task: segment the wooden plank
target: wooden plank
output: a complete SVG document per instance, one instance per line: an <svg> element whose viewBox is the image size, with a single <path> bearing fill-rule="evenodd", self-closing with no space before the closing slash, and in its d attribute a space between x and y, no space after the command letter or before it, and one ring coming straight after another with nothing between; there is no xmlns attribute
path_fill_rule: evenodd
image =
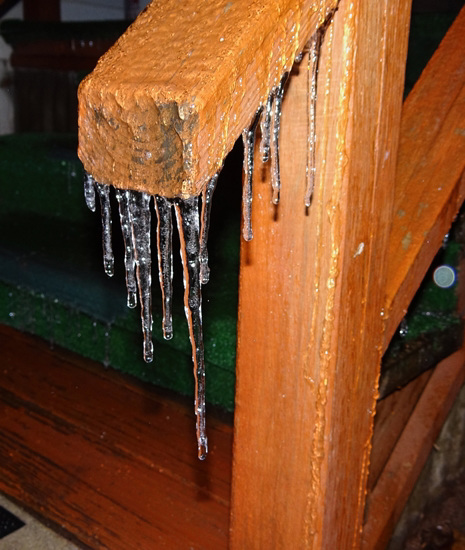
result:
<svg viewBox="0 0 465 550"><path fill-rule="evenodd" d="M385 249L390 225L392 180L394 175L409 18L409 2L342 2L327 32L320 61L319 94L317 109L317 180L312 207L306 211L303 202L307 150L306 77L304 60L298 74L291 77L283 105L281 162L283 186L280 205L270 205L269 174L256 171L252 213L255 239L242 245L241 260L231 533L231 549L292 548L335 549L342 550L358 546L362 518L383 327Z"/></svg>
<svg viewBox="0 0 465 550"><path fill-rule="evenodd" d="M376 415L374 421L374 426L370 467L367 486L368 492L372 491L398 440L406 424L432 373L430 369L410 382L407 386L391 394L376 405Z"/></svg>
<svg viewBox="0 0 465 550"><path fill-rule="evenodd" d="M367 515L363 531L362 550L380 550L385 548L394 527L421 471L451 407L465 379L465 350L462 349L440 363L436 367L409 420L384 470L367 502Z"/></svg>
<svg viewBox="0 0 465 550"><path fill-rule="evenodd" d="M47 344L2 326L0 332L1 365L0 384L0 489L34 511L63 528L82 544L92 548L130 549L141 548L181 548L216 549L227 548L229 516L229 499L232 428L210 415L209 434L212 446L207 463L198 461L192 442L191 402L169 398L152 387L139 383L133 384L126 378L67 352L49 349Z"/></svg>
<svg viewBox="0 0 465 550"><path fill-rule="evenodd" d="M225 157L244 128L248 126L260 104L265 102L272 88L278 85L283 73L290 70L295 58L331 9L336 8L337 0L257 0L251 4L248 0L187 0L181 4L176 0L152 2L109 52L103 56L94 72L82 84L79 91L79 155L86 169L99 182L171 197L199 194L208 179L221 168Z"/></svg>
<svg viewBox="0 0 465 550"><path fill-rule="evenodd" d="M465 98L465 7L452 26L407 99L403 109L396 181L394 217L389 247L390 274L387 283L387 307L388 317L384 347L386 348L425 274L465 197L465 112L464 106Z"/></svg>

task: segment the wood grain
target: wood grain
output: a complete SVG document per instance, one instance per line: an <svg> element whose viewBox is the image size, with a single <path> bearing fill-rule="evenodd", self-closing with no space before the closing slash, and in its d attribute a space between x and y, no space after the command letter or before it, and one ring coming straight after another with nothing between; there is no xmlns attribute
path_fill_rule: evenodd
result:
<svg viewBox="0 0 465 550"><path fill-rule="evenodd" d="M64 529L85 547L118 550L149 548L210 549L227 548L228 535L232 432L231 426L210 415L209 432L211 447L208 460L204 464L197 459L191 404L159 394L155 388L138 383L69 353L49 349L46 343L1 326L0 333L1 364L0 377L0 489L26 506Z"/></svg>
<svg viewBox="0 0 465 550"><path fill-rule="evenodd" d="M389 277L387 283L387 324L384 348L386 348L423 278L465 197L465 40L465 7L450 29L405 102L402 115L401 132L395 190L395 202L391 235L389 245Z"/></svg>
<svg viewBox="0 0 465 550"><path fill-rule="evenodd" d="M363 531L362 550L381 550L385 548L394 527L403 509L436 439L451 407L465 379L465 351L461 349L437 365L431 377L402 433L400 438L367 502L367 515Z"/></svg>
<svg viewBox="0 0 465 550"><path fill-rule="evenodd" d="M409 2L341 2L325 38L320 67L317 118L317 182L312 206L307 212L303 204L307 147L306 97L308 80L303 67L290 81L283 107L281 160L283 185L281 202L277 208L270 204L269 174L257 170L252 209L254 240L242 245L241 260L231 537L231 549L291 548L336 549L356 548L359 542L382 341L386 244L389 232L400 115L409 18Z"/></svg>
<svg viewBox="0 0 465 550"><path fill-rule="evenodd" d="M198 194L211 176L221 168L225 157L245 127L250 124L260 104L265 102L272 88L278 85L283 73L290 70L295 58L332 8L336 8L337 0L273 0L257 0L251 3L247 0L187 0L180 4L177 0L168 0L164 2L152 2L136 21L100 61L93 73L81 85L79 91L79 155L86 169L99 182L171 197Z"/></svg>

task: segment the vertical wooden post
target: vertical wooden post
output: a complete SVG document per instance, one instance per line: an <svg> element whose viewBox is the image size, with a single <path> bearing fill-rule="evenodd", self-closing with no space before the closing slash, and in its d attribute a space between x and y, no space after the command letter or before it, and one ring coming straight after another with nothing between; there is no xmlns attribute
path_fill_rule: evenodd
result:
<svg viewBox="0 0 465 550"><path fill-rule="evenodd" d="M385 0L371 4L363 0L342 1L325 37L320 65L317 116L317 180L311 209L304 209L305 171L307 153L306 60L301 63L298 74L292 76L284 101L281 141L282 191L280 204L276 207L270 203L269 173L256 168L253 207L254 240L242 245L241 260L231 538L232 550L273 548L339 550L359 547L383 332L383 310L385 299L386 244L389 233L410 8L410 0Z"/></svg>

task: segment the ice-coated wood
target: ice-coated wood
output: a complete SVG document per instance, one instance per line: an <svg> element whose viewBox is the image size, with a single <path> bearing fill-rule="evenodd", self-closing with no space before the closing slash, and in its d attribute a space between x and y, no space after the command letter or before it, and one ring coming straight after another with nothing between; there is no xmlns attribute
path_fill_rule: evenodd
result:
<svg viewBox="0 0 465 550"><path fill-rule="evenodd" d="M401 132L395 190L395 203L389 247L389 277L387 283L387 326L384 347L388 345L390 340L409 305L465 197L465 73L465 7L451 27L405 102L402 115Z"/></svg>
<svg viewBox="0 0 465 550"><path fill-rule="evenodd" d="M296 56L329 12L336 7L337 0L257 0L251 3L247 0L187 0L183 2L168 0L164 2L152 2L131 27L101 59L93 72L81 85L79 91L79 155L86 169L99 182L171 197L199 194L208 179L221 168L223 160L244 128L249 125L259 105L263 103L284 72L290 70Z"/></svg>
<svg viewBox="0 0 465 550"><path fill-rule="evenodd" d="M386 268L386 246L389 235L407 42L410 2L402 0L369 3L362 0L342 1L324 40L320 69L317 112L317 178L312 206L307 211L304 206L305 172L307 153L306 76L305 59L291 78L283 106L281 144L282 192L279 207L270 203L269 173L256 170L252 211L254 239L242 245L241 258L231 536L231 549L357 549L360 540L376 392L383 338Z"/></svg>

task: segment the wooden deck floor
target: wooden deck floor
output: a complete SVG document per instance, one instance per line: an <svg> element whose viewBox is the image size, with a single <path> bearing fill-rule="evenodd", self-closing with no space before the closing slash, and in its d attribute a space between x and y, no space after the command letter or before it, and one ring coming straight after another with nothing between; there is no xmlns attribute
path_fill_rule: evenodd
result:
<svg viewBox="0 0 465 550"><path fill-rule="evenodd" d="M0 490L66 532L85 548L132 549L222 549L228 547L232 433L231 422L208 414L210 453L205 463L197 459L192 401L172 396L118 374L63 350L51 350L46 342L0 325Z"/></svg>

